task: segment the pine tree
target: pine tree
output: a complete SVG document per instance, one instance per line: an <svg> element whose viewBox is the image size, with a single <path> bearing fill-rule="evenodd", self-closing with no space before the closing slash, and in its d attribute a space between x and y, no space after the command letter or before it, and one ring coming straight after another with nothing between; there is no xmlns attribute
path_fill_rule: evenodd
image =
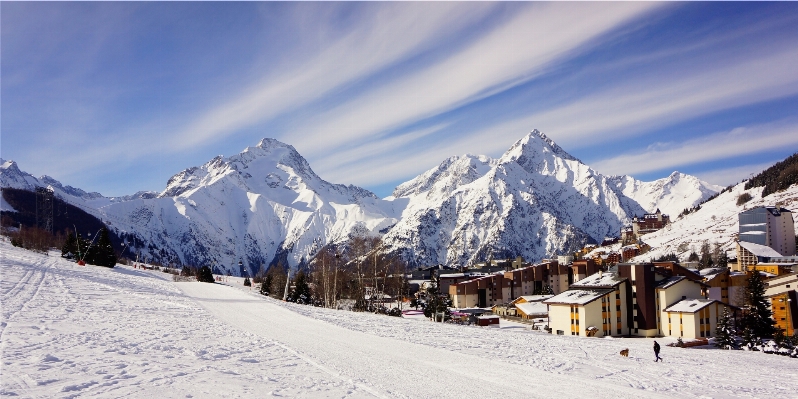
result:
<svg viewBox="0 0 798 399"><path fill-rule="evenodd" d="M94 248L93 264L100 266L110 267L114 267L117 261L116 255L112 246L107 228L101 229L97 243L93 246Z"/></svg>
<svg viewBox="0 0 798 399"><path fill-rule="evenodd" d="M197 274L197 281L202 282L210 283L214 283L215 281L211 268L207 266L202 266Z"/></svg>
<svg viewBox="0 0 798 399"><path fill-rule="evenodd" d="M267 273L264 277L262 283L261 282L260 294L268 296L270 293L273 280L273 276L271 273Z"/></svg>
<svg viewBox="0 0 798 399"><path fill-rule="evenodd" d="M78 253L78 242L76 236L71 232L69 232L64 243L62 247L62 252L61 256L65 258L70 258L68 259L76 258Z"/></svg>
<svg viewBox="0 0 798 399"><path fill-rule="evenodd" d="M724 308L724 314L718 322L715 332L716 337L714 344L717 347L723 349L733 349L737 346L734 337L734 332L729 313L728 308Z"/></svg>
<svg viewBox="0 0 798 399"><path fill-rule="evenodd" d="M292 301L298 303L305 304L309 302L311 297L311 294L309 286L307 282L307 277L304 271L300 270L296 275L295 280L295 288L291 296Z"/></svg>
<svg viewBox="0 0 798 399"><path fill-rule="evenodd" d="M719 267L727 267L728 263L728 257L725 251L721 250L716 260L715 259L715 264Z"/></svg>
<svg viewBox="0 0 798 399"><path fill-rule="evenodd" d="M753 271L749 277L745 293L746 297L747 309L745 320L745 326L759 339L772 337L775 330L774 325L775 323L772 318L772 313L765 295L765 286L758 271Z"/></svg>
<svg viewBox="0 0 798 399"><path fill-rule="evenodd" d="M758 347L762 345L762 340L758 337L756 335L753 331L753 329L746 325L743 329L742 336L743 344L748 350L752 350L756 351ZM744 317L744 320L748 318Z"/></svg>
<svg viewBox="0 0 798 399"><path fill-rule="evenodd" d="M688 258L688 261L691 262L698 262L700 259L699 255L697 253L693 252L692 251Z"/></svg>

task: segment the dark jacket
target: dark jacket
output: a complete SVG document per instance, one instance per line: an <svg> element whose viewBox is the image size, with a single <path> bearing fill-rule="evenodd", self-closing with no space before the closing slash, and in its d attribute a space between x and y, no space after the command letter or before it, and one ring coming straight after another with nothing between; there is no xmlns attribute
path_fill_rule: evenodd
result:
<svg viewBox="0 0 798 399"><path fill-rule="evenodd" d="M654 351L655 353L659 353L660 351L660 346L656 341L654 344Z"/></svg>

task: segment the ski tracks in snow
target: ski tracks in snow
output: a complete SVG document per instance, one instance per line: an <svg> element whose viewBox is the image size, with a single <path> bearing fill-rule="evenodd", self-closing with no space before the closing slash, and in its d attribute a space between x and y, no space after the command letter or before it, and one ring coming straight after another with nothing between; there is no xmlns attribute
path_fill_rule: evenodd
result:
<svg viewBox="0 0 798 399"><path fill-rule="evenodd" d="M375 332L383 328L386 321L395 322L394 327L401 331L403 322L417 323L407 326L423 329L424 325L413 321L376 316L375 323L369 323L369 315L353 314L364 319L363 328L370 324L369 331L365 332L349 329L296 313L301 306L289 307L270 299L219 284L181 283L180 288L199 303L211 314L238 329L242 329L259 337L276 341L294 351L314 365L345 380L351 380L360 388L379 397L437 398L472 396L478 391L480 397L512 398L521 397L627 397L640 395L641 391L622 386L581 379L574 385L573 377L548 372L527 365L510 362L495 355L505 350L501 341L495 341L495 352L486 356L464 350L435 347L419 343L447 338L414 335L408 339L382 336ZM454 327L429 324L432 329ZM658 396L655 392L643 392L647 396Z"/></svg>
<svg viewBox="0 0 798 399"><path fill-rule="evenodd" d="M178 289L176 284L168 280L172 276L156 272L143 272L119 266L113 269L89 266L80 267L54 256L49 257L13 248L0 242L0 273L0 297L3 301L0 377L0 397L8 396L62 398L81 397L146 397L199 398L277 396L311 398L374 397L351 383L333 378L276 342L260 339L216 320Z"/></svg>

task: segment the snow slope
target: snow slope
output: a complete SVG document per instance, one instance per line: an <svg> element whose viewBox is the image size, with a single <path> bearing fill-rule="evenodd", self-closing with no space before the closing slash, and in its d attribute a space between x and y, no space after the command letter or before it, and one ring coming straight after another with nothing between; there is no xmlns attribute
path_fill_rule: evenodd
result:
<svg viewBox="0 0 798 399"><path fill-rule="evenodd" d="M615 181L616 185L624 195L636 201L649 213L653 213L659 208L663 214L670 215L673 219L685 209L691 208L713 195L721 191L723 187L704 182L696 177L675 171L667 177L650 182L639 181L630 176L614 176L610 178Z"/></svg>
<svg viewBox="0 0 798 399"><path fill-rule="evenodd" d="M774 193L764 198L761 195L763 187L758 187L747 190L744 189L745 181L736 185L730 190L703 204L701 209L676 220L662 230L642 236L642 240L651 246L652 250L645 254L639 256L634 260L643 261L656 258L666 254L673 253L686 260L691 252L699 253L704 242L709 243L711 247L718 243L723 250L731 250L735 248L734 242L739 231L739 223L738 214L747 209L762 206L772 206L777 204L794 211L798 210L798 185L794 185L785 191ZM752 200L739 206L736 203L739 195L747 192L752 196ZM796 235L798 235L798 223L796 223Z"/></svg>
<svg viewBox="0 0 798 399"><path fill-rule="evenodd" d="M59 258L24 251L0 241L0 294L3 300L0 345L2 352L0 395L28 397L170 397L193 398L276 396L299 397L372 397L423 398L476 397L516 398L543 397L590 398L682 397L793 397L798 390L798 370L793 359L751 352L671 348L663 346L664 363L653 363L650 339L605 339L551 335L520 328L480 328L317 308L280 302L256 294L239 285L170 282L162 272L134 270L120 264L116 268L80 267ZM623 347L631 349L628 359L617 355Z"/></svg>

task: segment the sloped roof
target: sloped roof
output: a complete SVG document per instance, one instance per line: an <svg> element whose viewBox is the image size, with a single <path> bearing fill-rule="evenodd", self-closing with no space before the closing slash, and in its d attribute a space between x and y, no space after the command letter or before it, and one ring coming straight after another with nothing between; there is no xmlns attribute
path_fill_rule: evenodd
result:
<svg viewBox="0 0 798 399"><path fill-rule="evenodd" d="M773 257L782 257L782 255L773 249L767 246L762 245L744 241L739 241L738 244L753 254L758 257L766 257L768 258Z"/></svg>
<svg viewBox="0 0 798 399"><path fill-rule="evenodd" d="M513 301L510 303L516 304L516 301L518 301L522 299L527 302L539 302L550 298L554 296L552 295L528 295L524 296L521 296L517 298Z"/></svg>
<svg viewBox="0 0 798 399"><path fill-rule="evenodd" d="M682 299L682 300L672 305L665 309L666 312L693 313L694 313L702 309L711 304L719 301L712 299Z"/></svg>
<svg viewBox="0 0 798 399"><path fill-rule="evenodd" d="M656 284L656 288L668 288L683 280L688 279L684 276L672 276L667 278L666 278L657 282Z"/></svg>
<svg viewBox="0 0 798 399"><path fill-rule="evenodd" d="M728 270L728 269L720 267L720 268L716 267L714 268L706 268L699 270L699 274L703 277L708 278L706 279L711 279L715 276L724 272Z"/></svg>
<svg viewBox="0 0 798 399"><path fill-rule="evenodd" d="M515 305L516 309L527 315L539 315L548 313L548 305L544 303L540 302L528 302L524 303L520 303Z"/></svg>
<svg viewBox="0 0 798 399"><path fill-rule="evenodd" d="M602 273L596 273L574 283L571 287L576 288L599 288L614 287L627 279L619 276L615 273L609 272L604 272Z"/></svg>
<svg viewBox="0 0 798 399"><path fill-rule="evenodd" d="M614 291L613 289L571 289L555 296L542 302L545 304L569 304L584 305Z"/></svg>

